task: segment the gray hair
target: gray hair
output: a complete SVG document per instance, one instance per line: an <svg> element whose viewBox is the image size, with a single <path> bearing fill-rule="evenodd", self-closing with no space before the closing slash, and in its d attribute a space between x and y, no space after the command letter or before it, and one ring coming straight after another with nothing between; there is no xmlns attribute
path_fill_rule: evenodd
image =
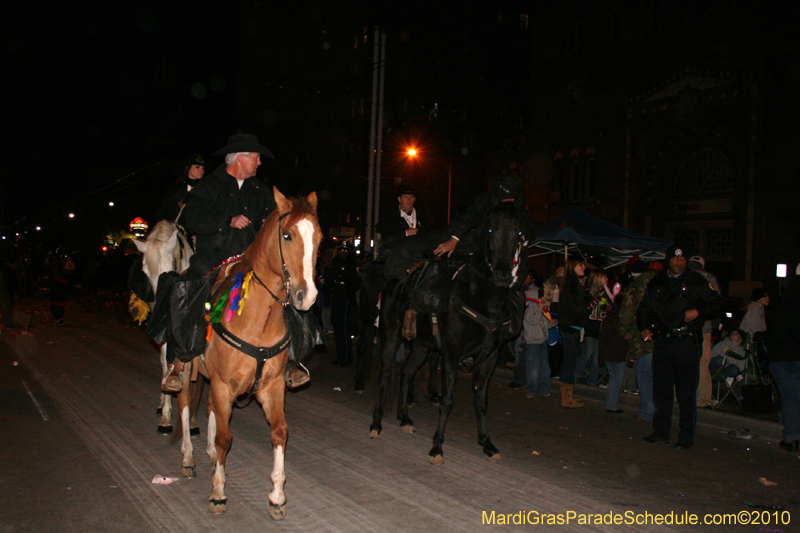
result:
<svg viewBox="0 0 800 533"><path fill-rule="evenodd" d="M235 153L230 153L225 156L225 163L228 165L234 164L236 160L239 155L249 156L251 152L239 152Z"/></svg>

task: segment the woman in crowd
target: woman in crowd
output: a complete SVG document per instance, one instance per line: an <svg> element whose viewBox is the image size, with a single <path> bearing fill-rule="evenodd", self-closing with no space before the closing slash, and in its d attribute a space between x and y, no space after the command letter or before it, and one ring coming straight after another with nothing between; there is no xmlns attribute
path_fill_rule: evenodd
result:
<svg viewBox="0 0 800 533"><path fill-rule="evenodd" d="M561 406L569 408L584 407L578 398L573 397L573 388L575 381L575 368L580 346L582 330L588 316L588 307L594 298L585 290L581 280L585 275L586 264L581 260L570 260L566 263L564 275L559 286L558 321L558 328L563 340L563 359L560 375L559 391Z"/></svg>

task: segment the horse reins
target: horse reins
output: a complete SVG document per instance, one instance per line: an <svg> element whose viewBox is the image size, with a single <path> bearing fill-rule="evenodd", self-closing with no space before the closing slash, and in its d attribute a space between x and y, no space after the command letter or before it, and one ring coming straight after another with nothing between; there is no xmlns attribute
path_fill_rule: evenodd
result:
<svg viewBox="0 0 800 533"><path fill-rule="evenodd" d="M280 300L266 285L259 277L254 268L252 272L253 278L259 284L266 289L271 296L284 308L289 304L290 300L290 290L289 292L291 278L282 252L282 241L281 237L282 233L280 223L280 221L290 214L292 212L286 212L278 218L278 234L279 252L282 264L282 269L284 277L283 289L286 291L286 300L284 301Z"/></svg>

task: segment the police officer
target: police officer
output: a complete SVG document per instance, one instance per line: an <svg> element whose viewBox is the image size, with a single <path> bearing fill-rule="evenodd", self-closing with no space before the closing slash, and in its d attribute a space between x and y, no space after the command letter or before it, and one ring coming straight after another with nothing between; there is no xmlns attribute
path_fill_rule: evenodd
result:
<svg viewBox="0 0 800 533"><path fill-rule="evenodd" d="M724 300L701 275L687 269L687 256L683 248L673 244L667 251L665 259L669 267L651 280L637 312L637 319L642 338L645 342L654 341L654 348L652 361L655 411L653 419L653 433L641 440L648 443L668 443L670 436L674 388L680 408L680 430L675 449L683 450L688 449L693 445L696 409L695 396L699 371L699 362L703 323L707 320L718 318L724 310Z"/></svg>

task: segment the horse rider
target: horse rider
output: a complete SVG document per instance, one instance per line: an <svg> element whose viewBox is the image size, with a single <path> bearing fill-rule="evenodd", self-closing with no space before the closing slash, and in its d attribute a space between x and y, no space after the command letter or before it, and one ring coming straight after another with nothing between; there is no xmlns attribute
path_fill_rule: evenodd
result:
<svg viewBox="0 0 800 533"><path fill-rule="evenodd" d="M434 255L451 257L460 243L457 256L466 257L477 249L478 245L470 232L484 220L491 209L500 202L514 202L522 224L523 241L531 241L535 236L535 227L524 205L522 179L512 172L502 175L491 182L488 191L477 196L464 215L450 225L447 229L428 233L421 239L404 241L387 261L385 276L390 279L400 279L415 264L425 258L425 254L433 250ZM526 248L523 248L518 275L518 279L523 280L528 268Z"/></svg>
<svg viewBox="0 0 800 533"><path fill-rule="evenodd" d="M218 274L215 268L228 258L241 254L255 239L257 232L276 205L271 189L255 178L262 156L275 159L270 150L259 143L258 138L251 134L234 134L228 138L227 144L212 155L225 157L225 163L199 182L187 195L183 216L185 228L196 236L196 252L191 258L187 276L192 277L210 276L213 282ZM166 391L180 390L180 373L183 365L176 362L163 387ZM308 375L293 368L292 381L294 387L300 386L309 380Z"/></svg>
<svg viewBox="0 0 800 533"><path fill-rule="evenodd" d="M162 196L161 204L157 216L157 220L167 220L176 223L181 216L186 201L186 197L191 190L199 184L204 175L205 169L205 162L203 158L200 154L194 153L186 156L183 162L183 170L180 176L165 192Z"/></svg>
<svg viewBox="0 0 800 533"><path fill-rule="evenodd" d="M229 137L226 146L215 152L213 156L225 156L225 164L219 167L197 184L187 196L183 217L185 228L196 235L196 252L191 259L189 275L197 277L207 275L225 259L241 254L253 241L263 222L276 206L271 189L257 179L253 179L261 162L261 156L275 159L269 149L259 143L256 135L236 134Z"/></svg>

